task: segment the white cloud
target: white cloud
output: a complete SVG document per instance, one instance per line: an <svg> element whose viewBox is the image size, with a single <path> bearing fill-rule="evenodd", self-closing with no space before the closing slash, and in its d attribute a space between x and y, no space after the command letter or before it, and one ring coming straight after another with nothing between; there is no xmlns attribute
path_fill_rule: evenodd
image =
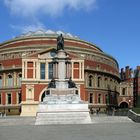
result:
<svg viewBox="0 0 140 140"><path fill-rule="evenodd" d="M5 3L7 7L11 9L12 14L14 14L27 17L28 16L36 16L38 14L45 14L54 17L61 15L64 11L65 9L80 10L86 10L93 9L97 6L96 5L97 0L4 0Z"/></svg>
<svg viewBox="0 0 140 140"><path fill-rule="evenodd" d="M22 33L26 33L30 31L44 30L46 29L44 25L40 23L36 25L10 25L12 29L13 29Z"/></svg>

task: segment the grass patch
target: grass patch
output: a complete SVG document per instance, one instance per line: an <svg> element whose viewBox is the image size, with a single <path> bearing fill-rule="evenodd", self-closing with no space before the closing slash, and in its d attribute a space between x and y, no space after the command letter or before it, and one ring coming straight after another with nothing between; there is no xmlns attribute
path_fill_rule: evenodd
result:
<svg viewBox="0 0 140 140"><path fill-rule="evenodd" d="M131 110L138 114L140 114L140 108L134 108Z"/></svg>

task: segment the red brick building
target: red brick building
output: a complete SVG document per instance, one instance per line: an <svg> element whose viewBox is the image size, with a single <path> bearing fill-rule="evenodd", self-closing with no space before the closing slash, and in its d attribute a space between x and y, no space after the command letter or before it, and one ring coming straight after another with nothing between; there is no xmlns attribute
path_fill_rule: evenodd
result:
<svg viewBox="0 0 140 140"><path fill-rule="evenodd" d="M119 104L120 107L133 107L133 106L135 107L140 106L140 66L137 66L135 70L133 70L127 66L126 65L125 71L122 67L120 74L121 81L120 85L120 89Z"/></svg>
<svg viewBox="0 0 140 140"><path fill-rule="evenodd" d="M7 114L20 114L24 116L30 115L35 115L39 102L41 102L44 96L44 92L45 92L52 77L52 73L54 73L57 69L55 66L55 70L51 62L56 52L56 38L60 32L54 32L49 30L48 32L43 31L31 32L0 44L0 112L3 112ZM103 52L100 48L93 44L82 40L68 33L63 33L65 40L65 50L67 54L71 60L71 64L66 66L71 68L71 71L67 72L68 77L72 76L72 80L76 83L77 89L81 99L89 103L89 108L99 108L104 111L108 107L114 107L118 105L119 85L120 80L118 62L112 57Z"/></svg>
<svg viewBox="0 0 140 140"><path fill-rule="evenodd" d="M134 107L140 107L140 66L136 66L138 67L134 70L134 83L133 81L134 85Z"/></svg>
<svg viewBox="0 0 140 140"><path fill-rule="evenodd" d="M120 108L129 108L133 107L133 72L131 68L128 67L130 66L126 66L124 70L122 67L120 74L121 81L120 86L120 93L119 100L119 104L118 104Z"/></svg>

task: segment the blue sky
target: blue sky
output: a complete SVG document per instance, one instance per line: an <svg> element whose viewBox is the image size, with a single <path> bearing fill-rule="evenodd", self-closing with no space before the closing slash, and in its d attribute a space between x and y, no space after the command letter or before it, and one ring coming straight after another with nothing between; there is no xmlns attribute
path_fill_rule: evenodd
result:
<svg viewBox="0 0 140 140"><path fill-rule="evenodd" d="M140 0L50 0L0 0L0 42L3 42L12 38L28 31L34 31L39 29L43 29L47 30L49 29L57 31L60 30L64 32L68 32L72 34L77 36L82 39L90 42L97 45L106 53L111 55L116 58L119 64L120 68L124 67L128 65L134 69L138 65L140 65L139 57L140 49Z"/></svg>

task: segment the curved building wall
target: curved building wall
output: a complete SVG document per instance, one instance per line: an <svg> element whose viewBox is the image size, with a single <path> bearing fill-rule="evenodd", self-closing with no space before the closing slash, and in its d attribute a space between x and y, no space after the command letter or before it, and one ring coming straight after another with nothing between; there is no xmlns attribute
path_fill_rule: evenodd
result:
<svg viewBox="0 0 140 140"><path fill-rule="evenodd" d="M119 76L119 70L117 61L112 57L104 53L101 49L96 46L92 44L76 38L65 37L65 50L71 54L75 54L84 59L84 77L85 77L83 86L84 90L84 94L83 100L88 101L91 108L96 108L106 109L107 106L113 106L117 105L118 87L120 79ZM57 35L53 36L51 35L45 36L37 35L39 36L22 37L16 38L6 42L0 44L0 84L1 82L0 91L0 112L4 112L7 114L15 114L20 113L20 107L22 92L21 86L22 74L22 57L31 54L51 48L56 48L56 39Z"/></svg>

